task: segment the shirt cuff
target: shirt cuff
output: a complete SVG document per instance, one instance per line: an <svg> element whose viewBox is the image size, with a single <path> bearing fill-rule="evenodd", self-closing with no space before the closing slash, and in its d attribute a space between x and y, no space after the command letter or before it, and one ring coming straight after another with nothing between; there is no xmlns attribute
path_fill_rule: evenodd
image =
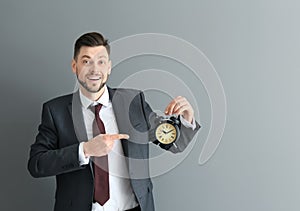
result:
<svg viewBox="0 0 300 211"><path fill-rule="evenodd" d="M192 123L188 122L186 119L185 120L181 114L180 116L180 120L182 125L188 128L191 128L193 131L196 127L195 119L193 117Z"/></svg>
<svg viewBox="0 0 300 211"><path fill-rule="evenodd" d="M86 157L84 154L83 147L83 143L85 142L81 142L79 145L79 151L78 149L79 154L78 152L79 156L79 163L82 167L82 165L87 165L89 162L89 158L91 157Z"/></svg>

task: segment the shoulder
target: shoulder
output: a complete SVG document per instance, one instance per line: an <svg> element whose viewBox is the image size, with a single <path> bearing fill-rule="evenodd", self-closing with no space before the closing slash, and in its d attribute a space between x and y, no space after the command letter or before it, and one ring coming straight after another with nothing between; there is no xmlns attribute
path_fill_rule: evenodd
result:
<svg viewBox="0 0 300 211"><path fill-rule="evenodd" d="M44 106L53 107L62 106L70 104L72 102L73 96L75 94L69 94L65 95L59 96L47 101L47 102L44 103Z"/></svg>
<svg viewBox="0 0 300 211"><path fill-rule="evenodd" d="M142 91L138 89L122 88L108 88L109 92L113 94L117 93L123 95L134 95L141 94L142 92Z"/></svg>
<svg viewBox="0 0 300 211"><path fill-rule="evenodd" d="M140 105L145 103L145 99L144 95L142 91L137 89L123 88L109 88L110 95L110 99L113 101L118 102L122 102L126 104L126 105L135 106Z"/></svg>
<svg viewBox="0 0 300 211"><path fill-rule="evenodd" d="M110 95L115 95L115 94L127 97L131 97L138 96L144 93L141 90L128 88L109 88Z"/></svg>

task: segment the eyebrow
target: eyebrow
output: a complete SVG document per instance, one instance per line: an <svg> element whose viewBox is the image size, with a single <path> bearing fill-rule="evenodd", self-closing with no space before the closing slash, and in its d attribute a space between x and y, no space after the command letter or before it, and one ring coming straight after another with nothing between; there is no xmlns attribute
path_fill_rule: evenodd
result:
<svg viewBox="0 0 300 211"><path fill-rule="evenodd" d="M83 55L82 57L81 55L81 59L86 58L91 59L91 57L87 55ZM104 55L102 55L97 58L108 58Z"/></svg>
<svg viewBox="0 0 300 211"><path fill-rule="evenodd" d="M81 55L81 59L86 58L90 59L91 57L87 55L83 55L82 57Z"/></svg>
<svg viewBox="0 0 300 211"><path fill-rule="evenodd" d="M97 57L100 58L108 58L104 55L99 56L101 57Z"/></svg>

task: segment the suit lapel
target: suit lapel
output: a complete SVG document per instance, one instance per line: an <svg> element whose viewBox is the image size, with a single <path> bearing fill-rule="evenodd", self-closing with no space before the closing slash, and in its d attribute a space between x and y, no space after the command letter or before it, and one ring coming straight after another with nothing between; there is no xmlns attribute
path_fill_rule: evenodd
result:
<svg viewBox="0 0 300 211"><path fill-rule="evenodd" d="M126 103L123 96L116 90L114 89L108 88L110 100L111 100L113 108L115 115L116 120L120 135L122 133L128 134L129 130L128 123L129 125L129 115L127 110L126 112ZM123 140L125 141L121 141L122 146L123 148L124 154L127 158L130 154L130 147L128 147L129 141L127 140Z"/></svg>
<svg viewBox="0 0 300 211"><path fill-rule="evenodd" d="M68 108L69 111L72 118L74 127L75 133L79 141L80 142L87 141L88 139L84 122L82 111L80 98L79 93L79 91L78 91L74 93L73 92L72 100L73 101L69 103Z"/></svg>
<svg viewBox="0 0 300 211"><path fill-rule="evenodd" d="M138 126L143 126L143 117L136 115L136 109L140 109L132 106L137 104L139 102L133 102L135 95L134 97L132 94L126 94L126 90L110 89L109 88L109 92L116 119L118 128L120 133L130 134L128 135L130 136L129 140L122 140L121 143L123 147L124 156L126 160L129 173L131 179L136 179L147 178L149 177L148 158L149 154L148 149L148 132L139 132L140 127Z"/></svg>

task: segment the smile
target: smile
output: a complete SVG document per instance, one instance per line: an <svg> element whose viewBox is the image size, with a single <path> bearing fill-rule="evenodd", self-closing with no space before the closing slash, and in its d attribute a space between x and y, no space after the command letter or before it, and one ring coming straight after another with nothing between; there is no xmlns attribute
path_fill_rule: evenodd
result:
<svg viewBox="0 0 300 211"><path fill-rule="evenodd" d="M87 77L88 80L96 81L101 79L101 77Z"/></svg>

